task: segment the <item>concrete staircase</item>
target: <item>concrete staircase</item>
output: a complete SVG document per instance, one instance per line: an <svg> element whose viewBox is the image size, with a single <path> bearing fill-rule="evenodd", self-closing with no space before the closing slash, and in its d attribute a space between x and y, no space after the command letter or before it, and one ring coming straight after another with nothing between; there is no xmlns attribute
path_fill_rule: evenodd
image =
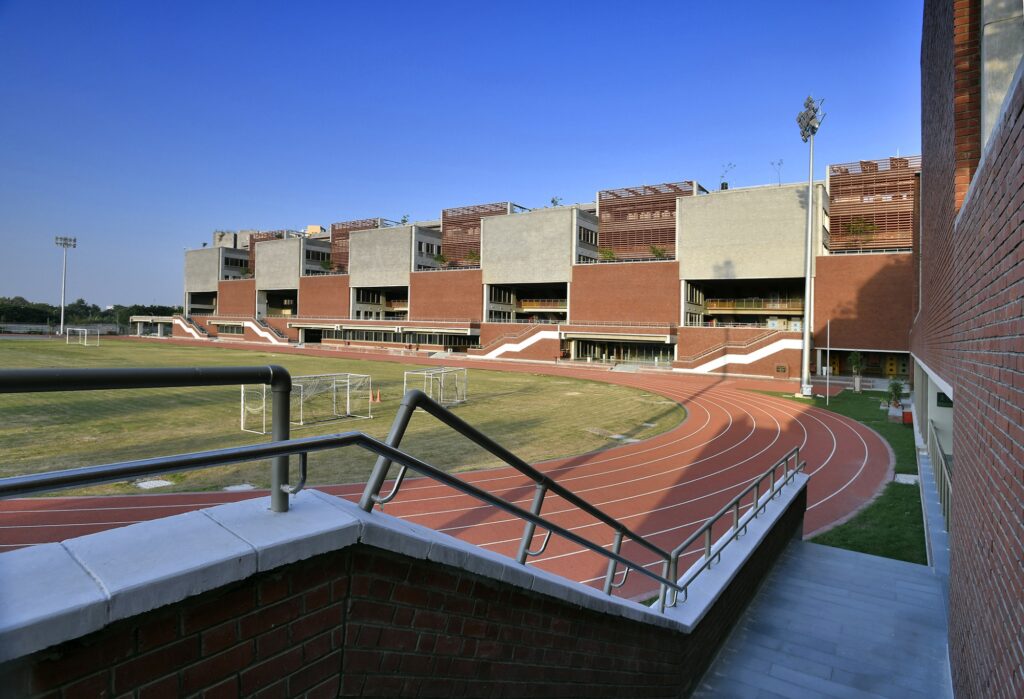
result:
<svg viewBox="0 0 1024 699"><path fill-rule="evenodd" d="M938 699L952 696L947 649L947 628L942 579L933 568L805 542L793 542L780 558L693 696L698 697L872 697Z"/></svg>

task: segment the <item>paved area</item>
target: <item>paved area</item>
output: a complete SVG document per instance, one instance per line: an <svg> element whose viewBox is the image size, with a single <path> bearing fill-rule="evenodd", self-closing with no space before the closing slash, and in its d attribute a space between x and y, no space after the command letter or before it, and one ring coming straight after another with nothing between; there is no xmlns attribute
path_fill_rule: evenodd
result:
<svg viewBox="0 0 1024 699"><path fill-rule="evenodd" d="M695 697L759 699L812 697L930 699L952 697L947 654L947 627L941 577L932 568L804 542L794 542L784 553L707 674Z"/></svg>

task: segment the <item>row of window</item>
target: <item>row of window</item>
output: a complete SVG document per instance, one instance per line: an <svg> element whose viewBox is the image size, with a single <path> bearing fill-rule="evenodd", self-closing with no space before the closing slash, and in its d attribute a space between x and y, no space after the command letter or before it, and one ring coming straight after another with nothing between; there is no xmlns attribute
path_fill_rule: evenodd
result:
<svg viewBox="0 0 1024 699"><path fill-rule="evenodd" d="M446 333L394 332L375 330L366 330L346 329L344 330L324 330L322 338L326 339L401 344L413 344L432 345L448 347L465 347L478 344L479 338L475 336L444 334Z"/></svg>
<svg viewBox="0 0 1024 699"><path fill-rule="evenodd" d="M218 335L228 334L231 335L240 335L244 333L244 328L239 325L234 326L222 325L217 326L217 331Z"/></svg>
<svg viewBox="0 0 1024 699"><path fill-rule="evenodd" d="M305 252L306 260L311 261L330 261L331 257L331 253L328 251L324 251L307 248Z"/></svg>
<svg viewBox="0 0 1024 699"><path fill-rule="evenodd" d="M225 267L246 268L249 266L249 262L247 258L225 257L223 261Z"/></svg>
<svg viewBox="0 0 1024 699"><path fill-rule="evenodd" d="M687 301L694 304L703 305L705 301L705 297L703 291L697 287L691 284L687 284Z"/></svg>
<svg viewBox="0 0 1024 699"><path fill-rule="evenodd" d="M495 286L490 286L489 298L491 303L506 304L513 304L513 294L511 290L505 287Z"/></svg>
<svg viewBox="0 0 1024 699"><path fill-rule="evenodd" d="M578 239L580 243L587 244L596 247L598 244L598 232L582 226L578 227Z"/></svg>
<svg viewBox="0 0 1024 699"><path fill-rule="evenodd" d="M356 289L356 302L359 303L372 304L376 305L381 303L381 294L377 291L366 289Z"/></svg>
<svg viewBox="0 0 1024 699"><path fill-rule="evenodd" d="M440 254L441 248L440 244L438 244L422 241L417 241L417 251L418 253L432 256Z"/></svg>

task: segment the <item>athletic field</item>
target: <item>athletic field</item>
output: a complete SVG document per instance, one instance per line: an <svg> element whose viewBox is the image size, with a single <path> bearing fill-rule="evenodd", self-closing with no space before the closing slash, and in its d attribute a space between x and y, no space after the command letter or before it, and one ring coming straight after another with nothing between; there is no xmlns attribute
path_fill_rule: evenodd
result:
<svg viewBox="0 0 1024 699"><path fill-rule="evenodd" d="M236 387L0 395L0 477L196 451L267 441L268 437L240 431L240 389ZM565 377L469 369L469 402L454 408L455 413L530 463L608 448L659 434L677 426L685 416L684 408L665 397L634 388ZM79 368L116 367L223 366L280 364L294 376L337 373L369 374L383 401L372 404L373 419L351 419L293 428L292 436L308 436L356 430L384 439L401 398L404 372L424 365L316 357L245 350L191 347L156 341L104 340L99 347L68 345L59 340L0 340L0 366L6 369L57 367ZM437 467L457 471L498 465L492 457L426 415L417 412L401 446ZM269 466L263 462L162 476L173 483L157 492L212 490L235 485L268 486ZM358 448L310 455L310 483L341 483L365 480L374 458ZM89 489L90 493L142 492L135 484L124 483Z"/></svg>

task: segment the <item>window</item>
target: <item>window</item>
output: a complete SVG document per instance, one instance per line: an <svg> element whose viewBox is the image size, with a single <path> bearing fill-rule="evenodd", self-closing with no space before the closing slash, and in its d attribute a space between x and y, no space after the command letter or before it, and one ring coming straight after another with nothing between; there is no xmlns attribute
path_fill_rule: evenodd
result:
<svg viewBox="0 0 1024 699"><path fill-rule="evenodd" d="M581 243L597 247L598 235L596 231L580 226L578 229L578 238Z"/></svg>
<svg viewBox="0 0 1024 699"><path fill-rule="evenodd" d="M371 304L375 305L380 304L380 293L369 289L356 289L356 299L357 303Z"/></svg>
<svg viewBox="0 0 1024 699"><path fill-rule="evenodd" d="M238 325L219 325L217 331L218 335L225 334L236 335L240 335L244 334L244 330L242 326Z"/></svg>
<svg viewBox="0 0 1024 699"><path fill-rule="evenodd" d="M504 304L513 304L512 292L510 289L498 286L491 286L489 295L491 303Z"/></svg>
<svg viewBox="0 0 1024 699"><path fill-rule="evenodd" d="M943 392L937 392L936 399L936 403L938 407L951 408L953 407L953 401Z"/></svg>

